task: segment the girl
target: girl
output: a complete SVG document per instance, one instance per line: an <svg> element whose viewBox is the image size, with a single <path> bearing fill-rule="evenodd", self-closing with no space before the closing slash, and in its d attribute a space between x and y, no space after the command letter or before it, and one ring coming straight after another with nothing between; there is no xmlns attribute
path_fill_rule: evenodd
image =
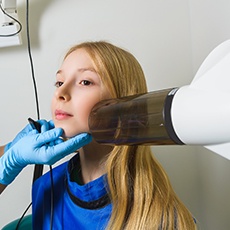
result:
<svg viewBox="0 0 230 230"><path fill-rule="evenodd" d="M173 191L168 178L164 170L153 156L149 146L114 146L101 145L93 141L85 146L69 161L53 169L53 193L50 193L51 186L49 173L36 180L33 187L33 229L49 229L51 224L56 229L109 229L113 230L124 229L130 230L153 229L176 229L187 230L197 229L192 216ZM89 132L88 123L88 116L93 106L102 99L114 98L147 92L146 81L141 67L137 60L128 52L109 43L101 41L99 42L88 42L72 47L67 53L61 67L57 72L56 91L52 101L52 115L55 126L63 128L64 132L64 138L69 138L81 132ZM53 198L53 207L50 203Z"/></svg>

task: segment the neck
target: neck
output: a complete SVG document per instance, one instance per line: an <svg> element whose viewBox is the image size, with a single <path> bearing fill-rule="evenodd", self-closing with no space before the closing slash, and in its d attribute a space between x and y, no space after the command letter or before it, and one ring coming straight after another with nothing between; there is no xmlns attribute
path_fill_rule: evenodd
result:
<svg viewBox="0 0 230 230"><path fill-rule="evenodd" d="M86 146L85 146L79 151L80 157L81 170L83 183L85 184L98 178L104 174L106 173L105 167L105 163L107 156L111 151L114 147L103 145L101 145L93 141L94 142L92 142Z"/></svg>

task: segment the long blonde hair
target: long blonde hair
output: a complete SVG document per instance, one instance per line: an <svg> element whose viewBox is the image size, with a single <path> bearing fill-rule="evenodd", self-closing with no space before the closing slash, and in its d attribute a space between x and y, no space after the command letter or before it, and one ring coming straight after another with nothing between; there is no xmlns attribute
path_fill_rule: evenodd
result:
<svg viewBox="0 0 230 230"><path fill-rule="evenodd" d="M113 208L110 220L107 229L113 230L122 229L132 230L165 229L169 229L192 230L196 228L192 215L178 198L173 190L167 175L159 163L154 157L149 146L116 146L109 155L106 163L107 168L109 191ZM94 62L95 68L103 83L110 90L112 97L120 97L147 92L147 87L143 71L139 63L134 56L125 50L104 41L96 42L85 42L71 48L66 56L75 50L81 48L85 49Z"/></svg>

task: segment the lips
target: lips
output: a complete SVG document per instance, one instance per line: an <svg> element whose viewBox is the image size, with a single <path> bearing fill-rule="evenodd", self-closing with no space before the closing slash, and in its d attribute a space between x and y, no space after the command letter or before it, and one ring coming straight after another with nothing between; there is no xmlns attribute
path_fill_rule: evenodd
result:
<svg viewBox="0 0 230 230"><path fill-rule="evenodd" d="M55 118L58 120L62 120L67 119L71 117L73 117L73 115L66 112L62 110L55 110Z"/></svg>

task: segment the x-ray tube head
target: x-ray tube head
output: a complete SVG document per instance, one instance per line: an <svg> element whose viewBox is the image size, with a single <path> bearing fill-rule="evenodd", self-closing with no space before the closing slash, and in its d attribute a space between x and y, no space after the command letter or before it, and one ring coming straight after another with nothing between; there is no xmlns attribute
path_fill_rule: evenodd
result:
<svg viewBox="0 0 230 230"><path fill-rule="evenodd" d="M167 90L162 90L139 95L135 95L122 98L106 100L99 103L94 107L89 118L89 126L94 139L98 142L103 144L126 145L132 145L139 144L150 145L183 144L178 138L173 130L171 122L171 115L169 114L170 110L172 94L169 93L176 90L173 89L165 89Z"/></svg>

